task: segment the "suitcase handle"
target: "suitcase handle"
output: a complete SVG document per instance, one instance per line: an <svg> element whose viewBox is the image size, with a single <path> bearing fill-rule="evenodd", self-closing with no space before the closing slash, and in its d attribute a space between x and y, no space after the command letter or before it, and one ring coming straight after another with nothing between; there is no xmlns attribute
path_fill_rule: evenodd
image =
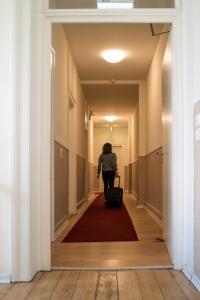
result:
<svg viewBox="0 0 200 300"><path fill-rule="evenodd" d="M119 179L118 187L120 187L120 182L121 176L117 176Z"/></svg>

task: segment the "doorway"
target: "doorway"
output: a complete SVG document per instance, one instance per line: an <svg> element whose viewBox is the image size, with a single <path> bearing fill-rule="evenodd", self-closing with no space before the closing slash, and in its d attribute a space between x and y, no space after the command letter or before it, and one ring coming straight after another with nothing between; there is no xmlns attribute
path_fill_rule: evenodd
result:
<svg viewBox="0 0 200 300"><path fill-rule="evenodd" d="M79 135L69 133L69 149L71 146L72 135L73 137L73 142L78 143L78 161L77 158L77 153L73 153L75 154L77 163L79 160L79 166L83 166L82 170L85 168L84 165L85 165L84 161L87 162L84 152L84 145L86 142L84 138L85 134L85 125L86 119L84 122L83 116L85 113L85 109L83 106L83 96L81 92L81 85L78 79L76 74L74 80L78 86L76 93L74 90L73 92L76 98L75 99L76 105L76 109L78 113L78 118L82 121L80 129L76 122L79 120L73 120L70 115L74 110L74 106L70 97L69 98L69 120L70 124L75 124L74 127L79 131ZM133 181L132 188L135 190L137 196L138 190L137 178L138 166L138 151L139 147L136 142L140 126L138 126L139 120L142 124L143 120L141 115L139 115L140 111L139 109L135 109L132 121L130 139L133 139L130 142L131 147L130 148L131 156L130 154L131 164L131 169ZM123 97L123 108L125 105L125 91L127 91L130 85L131 89L133 89L134 83L132 87L130 81L126 82L122 82L115 84L109 82L105 82L99 81L91 82L81 81L82 85L88 85L93 87L90 89L84 88L86 99L91 96L91 90L98 89L98 95L102 93L102 90L108 89L107 90L111 96L110 90L114 88L119 95L121 93ZM121 145L114 144L114 152L117 152L119 163L120 173L123 174L124 172L122 162L123 158L122 151L123 149ZM69 58L70 56L71 67L68 68L73 71L73 76L77 73L78 69L77 66L73 65L73 60L78 61L77 58L73 59L73 51L69 50L70 52ZM144 25L140 24L141 25L137 25L137 28L146 28L150 26L147 24ZM64 32L62 27L62 36L64 33L68 34L67 29L68 26L64 26ZM123 84L124 86L124 90L122 93L120 89ZM127 204L130 209L134 209L132 205ZM116 94L115 96L115 106L117 106ZM108 27L109 29L109 25L104 24L102 27ZM60 30L62 26L60 25L56 25ZM75 180L76 176L72 176L72 180ZM71 30L75 29L71 24ZM113 23L113 25L111 25L112 29L115 27ZM157 151L155 149L151 154L155 152ZM73 43L71 42L68 44L73 45ZM90 30L90 26L87 26L89 30ZM108 85L107 89L104 85ZM134 149L132 149L132 145L134 145ZM105 100L107 95L104 95ZM127 28L132 26L125 26ZM94 101L94 94L92 97ZM78 25L74 25L75 28ZM85 27L82 24L81 27ZM81 143L81 137L83 138ZM74 170L78 170L76 167ZM84 175L84 172L80 173ZM126 202L130 202L130 198L129 200ZM119 25L115 25L118 27L119 28ZM92 29L94 30L95 25ZM101 27L100 25L96 27ZM123 25L120 25L122 28ZM97 85L98 87L94 86ZM118 103L121 104L122 102ZM70 76L70 74L67 75ZM141 103L138 104L141 105ZM84 114L81 113L84 112ZM75 209L76 212L76 206Z"/></svg>
<svg viewBox="0 0 200 300"><path fill-rule="evenodd" d="M174 262L176 266L178 266L180 261L178 255L175 255L179 253L180 249L178 245L181 245L180 244L180 240L177 242L174 237L177 236L178 233L177 233L180 229L179 222L181 217L181 213L175 221L174 219L176 225L177 225L172 237L174 245L178 246L173 249L177 249L177 253L175 253L174 258ZM174 26L173 34L174 50L174 55L176 56L179 49L179 45L180 44L176 43L176 38L180 29L178 25L170 15L169 14L168 18L164 18L163 19L163 22L166 22L166 19L167 19L168 22L172 22ZM176 202L174 198L176 194L176 199L179 194L177 190L176 180L174 177L173 184L173 209L179 208L178 207L179 203L180 202ZM50 28L52 23L56 21L56 18L54 17L51 22L46 24L48 29L48 34L46 31L47 44L45 44L51 46L51 32ZM178 76L177 75L180 69L179 68L179 64L175 61L173 66L174 76L174 82L178 81L179 82ZM179 166L177 164L178 160L180 162L181 157L177 155L177 151L173 151L174 159L174 164L175 168ZM181 129L176 125L178 124L172 124L174 125L173 130L173 138L179 133ZM178 91L177 93L174 88L173 93L173 101L179 97ZM48 235L48 221L46 219L44 230ZM145 19L145 15L139 20L142 22L148 22L149 18ZM136 20L133 16L134 16L134 12L133 15L129 20L130 21L134 23ZM50 254L47 249L47 245L45 246L44 244L45 254L49 253ZM122 17L121 22L127 22L127 18L125 16L124 19ZM175 141L174 139L172 142L173 148L176 143L174 143ZM177 119L181 118L177 111ZM68 18L66 14L66 19L63 21L68 22ZM154 15L154 21L158 20L156 15L155 17ZM76 22L78 17L74 17L74 22ZM84 22L88 23L88 21L87 17L86 17ZM45 69L48 75L48 69L45 68ZM105 17L104 22L108 19ZM162 18L160 18L159 17L159 21L162 20ZM48 46L44 49L48 50ZM48 87L50 87L50 85L48 82ZM84 17L80 20L83 21ZM45 83L45 87L47 88L47 86ZM181 210L177 209L177 212ZM117 18L115 19L119 22ZM46 185L46 189L47 187L49 185ZM112 21L113 21L115 17L114 17ZM46 132L47 134L48 136L48 132ZM48 164L47 160L46 163ZM44 180L45 182L45 177Z"/></svg>

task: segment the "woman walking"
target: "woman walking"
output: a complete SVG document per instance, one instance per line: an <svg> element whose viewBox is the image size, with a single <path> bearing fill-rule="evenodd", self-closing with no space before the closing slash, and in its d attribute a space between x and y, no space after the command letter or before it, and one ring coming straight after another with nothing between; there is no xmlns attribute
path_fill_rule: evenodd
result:
<svg viewBox="0 0 200 300"><path fill-rule="evenodd" d="M115 153L112 153L112 145L109 143L105 143L107 144L104 144L102 153L100 155L98 161L97 178L99 178L102 169L102 174L104 185L104 193L105 199L106 201L106 196L109 188L113 188L114 186L114 182L115 176L118 176L117 165L117 158Z"/></svg>

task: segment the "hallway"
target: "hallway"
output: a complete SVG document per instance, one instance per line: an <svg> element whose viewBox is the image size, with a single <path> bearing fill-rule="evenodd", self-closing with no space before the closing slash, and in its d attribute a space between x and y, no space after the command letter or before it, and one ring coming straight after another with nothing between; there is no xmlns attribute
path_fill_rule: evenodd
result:
<svg viewBox="0 0 200 300"><path fill-rule="evenodd" d="M171 262L166 249L163 243L153 241L157 237L162 238L162 228L145 210L136 208L136 203L130 194L126 193L124 197L124 202L134 225L139 238L139 242L117 242L95 243L62 243L63 239L73 226L79 219L94 199L92 196L89 201L79 209L78 214L72 217L69 224L62 233L52 245L52 268L54 269L58 268L69 269L96 269L100 268L105 269L130 269L160 267L171 268L172 266Z"/></svg>

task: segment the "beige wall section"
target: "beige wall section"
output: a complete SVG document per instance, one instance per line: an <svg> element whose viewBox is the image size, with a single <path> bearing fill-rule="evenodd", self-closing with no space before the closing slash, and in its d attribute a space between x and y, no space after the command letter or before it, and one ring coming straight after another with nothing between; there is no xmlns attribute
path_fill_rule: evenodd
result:
<svg viewBox="0 0 200 300"><path fill-rule="evenodd" d="M200 213L200 183L199 185L200 179L200 120L200 102L198 102L195 106L195 235L194 262L194 270L195 274L199 279L200 277L200 254L199 256L200 250L200 217L199 219Z"/></svg>
<svg viewBox="0 0 200 300"><path fill-rule="evenodd" d="M57 230L63 221L63 214L66 215L64 208L67 204L70 213L74 213L76 210L76 204L85 197L85 193L87 193L88 185L86 178L87 166L87 133L85 129L85 115L87 111L87 105L82 90L79 77L67 39L62 25L58 24L54 24L52 30L52 46L55 52L55 65L53 75L53 127L54 140L59 143L64 147L69 149L69 158L70 156L69 164L64 163L64 161L58 158L58 153L55 153L55 168L54 185L55 189L54 194L54 206L55 228ZM69 115L70 97L74 105L74 116L75 122L76 134L73 138L74 142L72 146L69 133ZM57 192L59 186L64 182L68 185L69 181L68 170L70 164L76 166L76 175L72 175L74 179L73 184L70 181L69 190L64 197L62 192ZM67 168L65 172L61 172L62 168Z"/></svg>
<svg viewBox="0 0 200 300"><path fill-rule="evenodd" d="M162 64L166 46L168 35L164 35L160 37L153 59L150 68L148 72L146 82L147 86L147 92L146 123L146 130L147 134L146 139L146 150L147 154L161 147L162 143L162 118L161 120L162 114Z"/></svg>
<svg viewBox="0 0 200 300"><path fill-rule="evenodd" d="M68 146L68 131L67 127L68 119L68 46L63 27L59 24L55 24L52 28L52 46L55 51L55 61L54 82L53 86L54 96L53 109L54 113L53 115L53 119L54 127L53 125L54 135L54 139L58 142L66 147Z"/></svg>
<svg viewBox="0 0 200 300"><path fill-rule="evenodd" d="M86 143L86 139L85 120L85 113L87 109L87 105L83 94L82 88L80 84L80 80L77 71L76 73L76 146L77 154L84 158L86 158L86 147L87 147Z"/></svg>
<svg viewBox="0 0 200 300"><path fill-rule="evenodd" d="M145 204L162 222L162 213L163 209L162 200L162 157L156 153L161 152L161 148L156 151L150 154L146 157L146 199Z"/></svg>
<svg viewBox="0 0 200 300"><path fill-rule="evenodd" d="M146 154L146 81L141 81L139 85L139 103L138 114L139 112L138 119L138 127L139 125L138 133L139 137L138 135L139 144L138 147L139 147L138 151L138 155L141 156L145 156Z"/></svg>
<svg viewBox="0 0 200 300"><path fill-rule="evenodd" d="M94 163L94 125L92 117L88 122L88 162L92 164Z"/></svg>
<svg viewBox="0 0 200 300"><path fill-rule="evenodd" d="M54 227L55 233L65 221L68 214L68 169L68 150L63 147L56 142L55 141L54 154L54 173L55 181L54 192L54 196L56 201L55 204L54 223Z"/></svg>
<svg viewBox="0 0 200 300"><path fill-rule="evenodd" d="M77 183L76 187L77 193L77 204L78 204L83 200L85 199L85 165L85 159L78 155L76 157L76 177Z"/></svg>
<svg viewBox="0 0 200 300"><path fill-rule="evenodd" d="M174 0L135 0L135 7L138 8L172 8L176 5L175 4Z"/></svg>

